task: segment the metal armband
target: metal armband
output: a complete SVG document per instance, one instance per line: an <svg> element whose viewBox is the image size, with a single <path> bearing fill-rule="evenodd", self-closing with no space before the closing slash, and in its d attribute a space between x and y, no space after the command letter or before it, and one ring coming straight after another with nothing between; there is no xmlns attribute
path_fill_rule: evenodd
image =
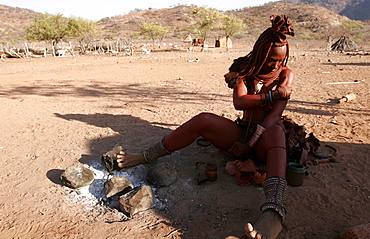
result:
<svg viewBox="0 0 370 239"><path fill-rule="evenodd" d="M246 144L251 148L255 148L259 140L263 134L266 129L262 126L258 124L257 127L257 128L255 132L251 138Z"/></svg>

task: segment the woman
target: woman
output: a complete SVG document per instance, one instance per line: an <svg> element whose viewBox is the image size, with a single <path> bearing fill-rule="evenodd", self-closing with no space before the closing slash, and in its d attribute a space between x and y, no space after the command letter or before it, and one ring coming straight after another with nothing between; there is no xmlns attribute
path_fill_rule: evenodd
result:
<svg viewBox="0 0 370 239"><path fill-rule="evenodd" d="M159 142L142 153L130 154L122 151L117 157L118 167L128 167L143 163L155 163L157 159L189 145L194 142L197 138L202 137L209 141L217 148L227 151L236 156L255 155L257 159L267 163L267 175L263 185L266 197L266 203L261 206L262 216L253 226L249 223L244 227L249 238L276 238L282 229L282 221L285 215L285 209L282 203L287 185L285 178L287 161L284 129L280 121L281 117L291 93L295 74L286 66L289 54L289 49L286 35L294 36L294 32L291 28L289 18L277 16L271 16L272 27L265 30L256 41L252 51L247 56L236 59L225 76L226 83L233 89L233 101L235 109L243 111L243 117L235 122L229 119L210 113L202 113L194 117L166 136Z"/></svg>

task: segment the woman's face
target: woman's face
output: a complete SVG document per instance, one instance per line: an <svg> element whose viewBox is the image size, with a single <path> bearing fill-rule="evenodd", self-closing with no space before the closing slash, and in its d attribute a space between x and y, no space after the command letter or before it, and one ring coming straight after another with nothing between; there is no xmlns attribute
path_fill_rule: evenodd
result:
<svg viewBox="0 0 370 239"><path fill-rule="evenodd" d="M270 51L268 56L260 71L260 73L266 74L277 70L281 65L286 55L286 45L280 47L276 46L273 46Z"/></svg>

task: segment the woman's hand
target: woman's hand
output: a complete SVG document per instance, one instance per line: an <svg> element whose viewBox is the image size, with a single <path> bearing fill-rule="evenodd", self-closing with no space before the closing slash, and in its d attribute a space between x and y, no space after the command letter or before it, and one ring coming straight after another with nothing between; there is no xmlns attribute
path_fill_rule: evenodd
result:
<svg viewBox="0 0 370 239"><path fill-rule="evenodd" d="M286 100L290 99L290 96L293 90L293 87L285 86L279 86L276 90L272 91L273 93L273 99L276 100Z"/></svg>
<svg viewBox="0 0 370 239"><path fill-rule="evenodd" d="M239 78L238 79L239 73L235 72L230 72L224 75L225 79L225 81L228 85L229 88L234 89L242 80L243 79Z"/></svg>
<svg viewBox="0 0 370 239"><path fill-rule="evenodd" d="M228 151L230 153L238 157L239 157L244 154L251 152L252 148L243 143L237 142L236 141Z"/></svg>

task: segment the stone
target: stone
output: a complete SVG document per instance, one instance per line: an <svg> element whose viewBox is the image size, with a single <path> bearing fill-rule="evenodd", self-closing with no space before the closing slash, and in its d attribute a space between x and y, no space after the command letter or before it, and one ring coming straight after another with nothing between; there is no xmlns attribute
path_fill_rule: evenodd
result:
<svg viewBox="0 0 370 239"><path fill-rule="evenodd" d="M121 146L115 146L113 149L107 152L101 156L101 160L103 164L109 173L110 173L114 170L118 171L122 169L118 167L117 159L117 155L121 152L119 151L124 151L123 147Z"/></svg>
<svg viewBox="0 0 370 239"><path fill-rule="evenodd" d="M128 179L122 176L118 176L110 179L106 182L104 184L104 192L106 196L106 198L109 198L118 194L120 194L122 195L129 191L133 189L134 187L131 181Z"/></svg>
<svg viewBox="0 0 370 239"><path fill-rule="evenodd" d="M61 179L65 185L74 189L90 185L93 182L94 178L94 172L86 167L86 166L79 164L74 164L76 165L72 165L65 170L61 175Z"/></svg>
<svg viewBox="0 0 370 239"><path fill-rule="evenodd" d="M126 168L124 169L127 174L131 176L130 177L134 185L140 185L140 182L146 181L146 177L148 173L150 166L145 164L140 164L133 167Z"/></svg>
<svg viewBox="0 0 370 239"><path fill-rule="evenodd" d="M151 187L147 185L143 185L133 189L133 190L126 194L120 197L119 201L120 207L120 208L127 216L131 217L136 214L140 212L144 211L148 209L153 205L154 199L153 191Z"/></svg>
<svg viewBox="0 0 370 239"><path fill-rule="evenodd" d="M159 188L169 186L177 182L178 178L178 174L176 170L169 163L165 162L166 163L161 163L157 164L148 172L147 177L147 181L155 186Z"/></svg>
<svg viewBox="0 0 370 239"><path fill-rule="evenodd" d="M362 224L361 224L357 226L349 228L343 232L342 239L360 239L369 238L370 236L370 222Z"/></svg>

